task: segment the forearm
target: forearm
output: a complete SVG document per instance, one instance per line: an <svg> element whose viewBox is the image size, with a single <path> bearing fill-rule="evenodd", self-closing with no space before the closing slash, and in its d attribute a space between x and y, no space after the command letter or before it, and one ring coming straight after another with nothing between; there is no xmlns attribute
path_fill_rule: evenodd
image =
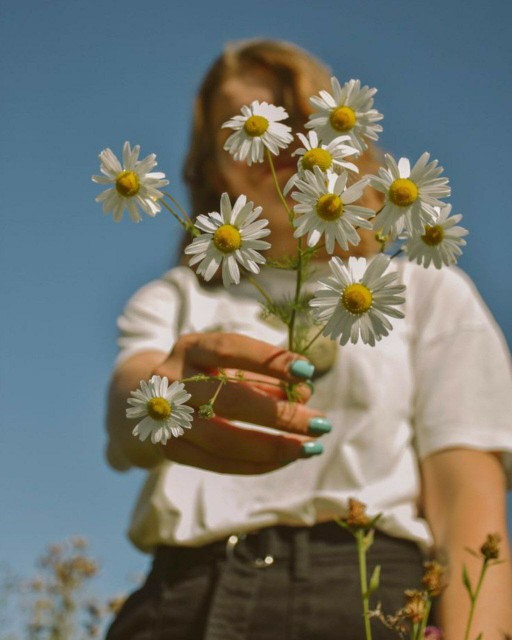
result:
<svg viewBox="0 0 512 640"><path fill-rule="evenodd" d="M466 565L473 589L475 589L482 569L483 560L468 553L465 548L478 550L488 534L496 532L501 535L500 556L506 562L495 566L488 566L478 598L472 622L470 638L474 640L482 631L484 640L504 640L507 633L512 635L512 573L510 561L510 550L506 528L502 522L492 521L485 505L472 503L461 505L454 505L447 530L449 534L440 542L439 549L440 555L445 557L449 566L449 585L439 599L436 612L437 616L436 624L443 629L447 640L464 640L470 608L470 599L462 580L462 568Z"/></svg>
<svg viewBox="0 0 512 640"><path fill-rule="evenodd" d="M436 603L436 624L444 629L446 640L463 640L471 605L470 599L462 581L462 569L465 565L474 591L482 569L483 557L476 558L466 551L466 547L478 552L489 533L500 533L501 539L499 559L506 562L495 566L488 566L477 601L472 621L470 638L475 639L481 631L485 640L504 640L507 633L512 635L512 571L504 499L500 500L497 496L491 496L468 494L455 500L450 508L442 538L439 542L438 551L441 558L448 562L449 570L449 585Z"/></svg>
<svg viewBox="0 0 512 640"><path fill-rule="evenodd" d="M495 566L489 566L478 599L469 638L473 640L482 632L484 640L503 640L508 632L512 637L512 574L506 517L506 486L504 473L498 455L491 452L463 449L440 451L424 461L422 467L423 472L425 513L433 533L438 559L449 566L449 585L437 603L437 624L444 629L446 640L464 640L466 626L470 609L470 599L462 581L462 568L465 563L474 590L478 581L483 559L473 556L464 549L469 548L478 551L489 533L498 533L502 538L500 556L505 562Z"/></svg>
<svg viewBox="0 0 512 640"><path fill-rule="evenodd" d="M131 434L136 423L126 418L127 399L130 395L130 391L137 389L141 379L148 380L157 366L165 359L166 355L160 352L144 352L134 356L120 366L113 374L110 386L108 400L107 427L109 438L107 449L107 458L111 466L119 470L123 470L133 466L149 469L160 463L164 458L162 447L152 444L149 440L142 442Z"/></svg>

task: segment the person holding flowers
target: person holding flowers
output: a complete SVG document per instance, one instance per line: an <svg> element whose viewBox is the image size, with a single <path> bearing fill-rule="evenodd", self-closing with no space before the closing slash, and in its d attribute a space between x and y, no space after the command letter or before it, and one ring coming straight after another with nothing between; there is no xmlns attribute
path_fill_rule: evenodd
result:
<svg viewBox="0 0 512 640"><path fill-rule="evenodd" d="M181 263L134 294L119 320L121 350L113 373L108 408L108 462L121 472L135 466L149 471L129 528L132 543L155 556L146 584L126 601L107 636L109 640L139 639L398 638L396 630L379 622L396 611L410 612L411 638L433 637L433 626L425 627L430 608L428 594L437 596L429 623L442 628L448 640L469 635L467 617L485 640L498 640L512 633L512 572L508 544L502 546L501 561L478 588L478 605L469 599L460 578L465 563L467 577L475 583L479 566L464 547L476 548L491 531L507 541L505 495L512 477L511 376L502 335L471 282L455 265L467 235L446 201L451 191L443 170L427 151L414 162L385 155L376 147L383 117L374 106L375 89L331 77L325 65L303 50L286 42L259 40L230 44L207 72L196 99L190 147L183 172L190 192L192 216L169 195L173 205L165 205L165 174L154 171L156 159L153 154L139 161L140 148L125 144L122 162L108 149L100 154L102 175L93 179L108 188L98 198L118 222L126 208L132 220L163 213L162 205L177 218L192 238L183 242ZM421 584L432 585L432 562L448 566L448 587L421 591ZM374 569L369 583L360 559L364 553Z"/></svg>

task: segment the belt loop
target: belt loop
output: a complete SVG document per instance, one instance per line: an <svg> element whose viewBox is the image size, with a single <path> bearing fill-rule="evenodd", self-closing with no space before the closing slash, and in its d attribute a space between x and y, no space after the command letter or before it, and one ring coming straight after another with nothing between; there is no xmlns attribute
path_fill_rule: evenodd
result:
<svg viewBox="0 0 512 640"><path fill-rule="evenodd" d="M297 529L292 538L292 576L295 581L306 581L309 579L310 569L310 554L309 541L310 531L308 527Z"/></svg>

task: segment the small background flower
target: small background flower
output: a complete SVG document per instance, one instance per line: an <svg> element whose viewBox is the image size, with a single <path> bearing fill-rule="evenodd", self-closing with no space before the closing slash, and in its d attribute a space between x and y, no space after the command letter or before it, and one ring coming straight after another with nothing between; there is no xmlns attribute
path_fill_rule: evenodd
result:
<svg viewBox="0 0 512 640"><path fill-rule="evenodd" d="M172 436L177 437L183 435L185 429L191 428L193 408L183 404L192 396L186 391L183 383L175 381L170 386L167 378L154 375L149 382L141 380L139 389L131 392L131 397L127 401L130 406L126 411L127 418L144 418L135 427L132 433L142 441L146 440L150 436L153 443L160 443L164 445Z"/></svg>
<svg viewBox="0 0 512 640"><path fill-rule="evenodd" d="M139 162L140 145L136 145L132 150L127 140L123 147L123 166L109 147L99 154L101 176L93 176L92 180L98 184L111 185L111 187L96 197L96 202L103 202L103 211L107 214L112 211L114 220L118 223L122 218L124 210L127 209L131 218L135 222L140 222L141 218L139 209L150 216L154 216L161 210L161 206L157 201L164 196L159 189L169 183L162 172L150 172L157 164L155 154L151 154Z"/></svg>
<svg viewBox="0 0 512 640"><path fill-rule="evenodd" d="M247 159L248 165L264 161L264 149L268 148L274 155L279 155L279 149L285 149L293 140L290 127L279 122L289 117L284 108L255 100L250 105L241 107L242 115L237 115L224 123L221 128L230 128L235 130L226 141L224 147L236 160L242 161Z"/></svg>

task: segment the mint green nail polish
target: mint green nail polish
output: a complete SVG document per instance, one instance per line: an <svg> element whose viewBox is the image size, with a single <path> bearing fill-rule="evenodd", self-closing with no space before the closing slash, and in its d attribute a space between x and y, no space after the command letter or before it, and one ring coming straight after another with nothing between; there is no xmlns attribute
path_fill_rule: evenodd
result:
<svg viewBox="0 0 512 640"><path fill-rule="evenodd" d="M328 433L332 430L332 426L331 422L327 419L322 417L315 417L310 420L308 424L308 428L309 434L314 435L322 435Z"/></svg>
<svg viewBox="0 0 512 640"><path fill-rule="evenodd" d="M301 448L300 457L303 458L308 458L323 453L324 449L320 442L307 442L302 444Z"/></svg>
<svg viewBox="0 0 512 640"><path fill-rule="evenodd" d="M314 373L315 369L314 365L306 360L296 360L292 362L289 368L290 372L295 376L302 379L308 379L312 377Z"/></svg>

